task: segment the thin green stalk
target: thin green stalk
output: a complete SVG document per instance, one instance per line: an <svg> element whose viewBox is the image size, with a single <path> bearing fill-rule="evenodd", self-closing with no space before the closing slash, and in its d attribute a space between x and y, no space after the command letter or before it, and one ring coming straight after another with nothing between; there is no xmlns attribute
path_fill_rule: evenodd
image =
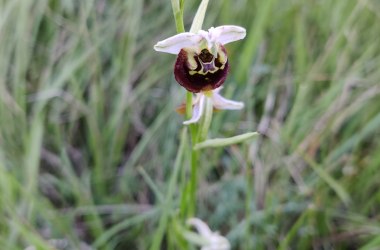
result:
<svg viewBox="0 0 380 250"><path fill-rule="evenodd" d="M188 217L194 216L196 208L196 198L197 176L197 172L199 157L199 151L193 150L193 145L195 145L206 138L211 121L212 113L212 103L211 106L211 115L207 116L202 120L203 124L200 136L198 136L199 132L198 133L199 125L190 125L191 147L191 168L190 183L185 185L183 189L182 195L189 197L189 206L187 209L187 213L181 210L181 214L187 214ZM175 20L177 33L185 32L183 21L183 0L171 0L172 7ZM190 31L195 33L202 28L202 26L204 19L209 0L203 0L200 5L194 18ZM192 115L192 101L193 95L191 92L187 92L186 97L186 118L190 119Z"/></svg>
<svg viewBox="0 0 380 250"><path fill-rule="evenodd" d="M186 198L187 196L189 200L188 204L191 204L187 207L182 207L187 210L187 212L183 211L182 214L187 215L187 217L193 217L195 213L196 207L196 197L197 175L197 166L199 156L197 151L193 150L193 146L198 143L197 139L198 131L198 125L190 125L190 135L191 139L190 146L191 151L190 162L191 170L190 179L190 183L184 184L183 194ZM186 119L190 119L192 115L192 101L193 95L191 92L187 92L186 99Z"/></svg>
<svg viewBox="0 0 380 250"><path fill-rule="evenodd" d="M191 118L192 114L192 101L193 95L192 93L188 91L186 94L186 118L189 119Z"/></svg>
<svg viewBox="0 0 380 250"><path fill-rule="evenodd" d="M204 117L202 122L201 125L199 133L199 139L197 142L197 143L202 142L207 139L208 132L211 124L213 112L213 107L212 100L210 97L206 97L206 101L204 113Z"/></svg>
<svg viewBox="0 0 380 250"><path fill-rule="evenodd" d="M183 19L183 0L171 0L172 7L175 20L176 27L177 33L180 33L185 32L184 24Z"/></svg>
<svg viewBox="0 0 380 250"><path fill-rule="evenodd" d="M196 199L194 194L196 193L195 189L197 181L197 165L198 157L197 153L192 150L191 157L191 177L190 183L184 185L182 192L182 197L188 197L190 201L191 208L187 207L181 207L181 214L185 216L193 215L195 211L195 206L194 204ZM186 32L185 31L183 20L183 0L171 0L174 18L175 20L177 34L178 33ZM190 92L186 92L186 118L190 119L192 115L192 104L193 94ZM191 144L195 145L195 143L197 132L197 126L193 125L190 125L190 130ZM182 211L183 209L188 211Z"/></svg>
<svg viewBox="0 0 380 250"><path fill-rule="evenodd" d="M213 107L211 98L206 97L206 104L204 108L204 116L202 120L201 119L201 124L197 128L195 136L193 136L191 156L191 169L190 192L190 201L189 203L190 205L188 217L194 217L196 209L196 194L197 186L198 164L200 156L199 153L200 151L195 149L194 146L206 140L207 138L208 132L211 124L213 111Z"/></svg>
<svg viewBox="0 0 380 250"><path fill-rule="evenodd" d="M190 195L190 199L188 211L188 217L192 217L195 215L196 207L196 198L197 180L198 170L197 172L198 166L198 162L199 156L197 152L197 151L192 149L191 158L191 168L190 191L189 189Z"/></svg>
<svg viewBox="0 0 380 250"><path fill-rule="evenodd" d="M191 125L190 131L192 139L191 156L191 168L190 187L188 190L185 185L185 191L189 190L190 194L189 193L190 203L189 201L190 206L188 209L188 217L194 217L196 210L196 201L197 179L198 171L199 151L193 149L193 146L200 142L198 134L199 125L194 125L196 126ZM200 5L194 18L190 31L194 33L198 32L202 27L209 0L203 0ZM192 109L192 94L188 91L187 96L186 105L187 117L190 118ZM207 126L199 126L202 127L208 128L203 131L202 136L205 132L207 134L209 125ZM207 122L211 124L211 119Z"/></svg>

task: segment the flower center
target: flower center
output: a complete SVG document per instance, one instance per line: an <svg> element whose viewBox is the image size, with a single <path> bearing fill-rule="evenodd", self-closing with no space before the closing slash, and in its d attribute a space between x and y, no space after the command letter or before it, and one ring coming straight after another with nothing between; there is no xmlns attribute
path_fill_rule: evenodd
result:
<svg viewBox="0 0 380 250"><path fill-rule="evenodd" d="M209 63L213 61L214 57L207 49L203 49L199 55L200 56L198 56L200 60L204 63Z"/></svg>
<svg viewBox="0 0 380 250"><path fill-rule="evenodd" d="M227 59L225 52L220 49L219 50L216 57L213 56L207 48L201 50L201 52L193 57L188 57L189 66L190 65L194 65L193 70L188 71L190 75L192 75L196 74L205 75L209 73L213 74L219 70L223 70Z"/></svg>

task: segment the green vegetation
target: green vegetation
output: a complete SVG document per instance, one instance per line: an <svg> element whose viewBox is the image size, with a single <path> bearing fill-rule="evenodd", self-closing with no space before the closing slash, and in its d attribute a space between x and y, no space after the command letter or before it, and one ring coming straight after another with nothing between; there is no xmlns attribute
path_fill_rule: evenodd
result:
<svg viewBox="0 0 380 250"><path fill-rule="evenodd" d="M245 103L245 110L237 112L215 112L209 138L223 138L257 130L263 134L257 139L234 146L201 149L196 204L188 204L189 197L182 197L181 193L189 178L190 166L190 140L182 124L183 118L174 111L186 98L186 91L175 82L172 71L175 57L154 52L153 44L177 32L170 0L81 0L0 0L0 249L22 249L32 245L40 249L197 249L186 241L190 234L181 207L197 205L195 215L229 239L233 249L380 249L380 3L375 0L288 0L210 0L203 28L234 23L247 29L247 39L227 45L231 69L222 94ZM184 25L188 31L200 1L184 0Z"/></svg>

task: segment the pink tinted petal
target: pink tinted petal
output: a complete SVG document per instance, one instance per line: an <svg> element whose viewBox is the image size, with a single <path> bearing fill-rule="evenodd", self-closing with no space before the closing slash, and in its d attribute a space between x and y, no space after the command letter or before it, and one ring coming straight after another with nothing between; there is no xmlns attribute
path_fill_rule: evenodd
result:
<svg viewBox="0 0 380 250"><path fill-rule="evenodd" d="M156 51L174 54L179 54L180 50L183 48L198 47L201 42L203 38L201 35L188 32L184 32L173 36L166 39L162 41L160 41L153 47Z"/></svg>
<svg viewBox="0 0 380 250"><path fill-rule="evenodd" d="M246 30L243 27L231 25L223 25L225 26L221 26L208 30L211 34L210 36L215 38L217 42L218 42L224 45L225 44L245 38L246 34Z"/></svg>
<svg viewBox="0 0 380 250"><path fill-rule="evenodd" d="M214 92L213 95L212 100L213 98L213 105L216 109L225 110L239 110L245 107L243 102L239 102L227 99L221 96L218 92Z"/></svg>
<svg viewBox="0 0 380 250"><path fill-rule="evenodd" d="M219 93L223 88L223 86L221 86L213 90L213 94L219 94Z"/></svg>
<svg viewBox="0 0 380 250"><path fill-rule="evenodd" d="M183 122L184 125L188 125L190 124L197 123L200 119L202 116L204 111L205 101L205 97L206 96L202 95L199 100L199 103L196 103L193 108L192 118L189 120Z"/></svg>

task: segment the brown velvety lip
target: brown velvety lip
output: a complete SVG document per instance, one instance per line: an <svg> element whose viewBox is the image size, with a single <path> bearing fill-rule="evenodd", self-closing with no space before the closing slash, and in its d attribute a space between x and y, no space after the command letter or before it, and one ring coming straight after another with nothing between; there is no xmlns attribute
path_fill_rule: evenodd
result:
<svg viewBox="0 0 380 250"><path fill-rule="evenodd" d="M174 68L174 73L176 81L182 86L191 92L196 93L203 91L212 90L217 88L223 84L226 79L227 75L229 71L229 67L228 60L223 64L219 61L219 57L215 59L215 65L218 69L214 72L208 72L204 73L202 70L202 66L200 62L200 57L203 58L206 56L203 54L195 55L194 58L197 64L197 68L195 70L191 70L188 65L188 53L182 48L177 57ZM222 51L227 55L225 48L221 46ZM203 74L198 73L194 73L194 71L199 71Z"/></svg>

